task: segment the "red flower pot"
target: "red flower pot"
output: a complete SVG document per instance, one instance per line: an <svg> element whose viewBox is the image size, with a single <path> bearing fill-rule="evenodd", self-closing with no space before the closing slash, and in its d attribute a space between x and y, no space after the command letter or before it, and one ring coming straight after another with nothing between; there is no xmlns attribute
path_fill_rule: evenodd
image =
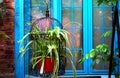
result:
<svg viewBox="0 0 120 78"><path fill-rule="evenodd" d="M49 58L51 57L45 57L44 68L44 73L48 73L53 72L54 67L55 57ZM41 60L38 64L38 68L40 69L42 64L42 62Z"/></svg>

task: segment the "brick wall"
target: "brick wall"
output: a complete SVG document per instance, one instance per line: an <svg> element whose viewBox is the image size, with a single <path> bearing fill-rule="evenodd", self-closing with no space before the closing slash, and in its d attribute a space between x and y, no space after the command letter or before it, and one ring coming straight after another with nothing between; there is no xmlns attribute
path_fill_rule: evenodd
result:
<svg viewBox="0 0 120 78"><path fill-rule="evenodd" d="M6 33L10 38L5 40L6 39L1 39L0 37L0 73L0 78L4 78L5 77L1 77L3 75L10 75L14 73L14 67L13 69L14 65L14 0L3 0L5 3L7 10L7 11L4 15L2 19L0 19L0 31L2 31ZM10 76L7 78L11 78Z"/></svg>

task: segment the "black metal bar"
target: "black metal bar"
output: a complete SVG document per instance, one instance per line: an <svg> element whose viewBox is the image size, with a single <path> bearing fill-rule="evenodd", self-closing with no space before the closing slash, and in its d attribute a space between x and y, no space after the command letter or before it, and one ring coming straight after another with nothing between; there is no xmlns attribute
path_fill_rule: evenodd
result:
<svg viewBox="0 0 120 78"><path fill-rule="evenodd" d="M116 19L116 14L117 6L114 6L113 9L112 20L113 18L112 27L112 36L111 49L110 59L109 66L109 73L108 78L111 78L112 70L112 65L114 52L114 43L115 31Z"/></svg>

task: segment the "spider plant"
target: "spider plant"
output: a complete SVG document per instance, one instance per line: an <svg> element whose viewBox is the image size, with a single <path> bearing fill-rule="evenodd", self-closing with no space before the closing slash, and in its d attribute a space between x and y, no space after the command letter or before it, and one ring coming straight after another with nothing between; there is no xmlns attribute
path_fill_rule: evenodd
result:
<svg viewBox="0 0 120 78"><path fill-rule="evenodd" d="M76 72L75 67L71 59L70 60L70 55L72 58L72 54L70 50L65 46L65 42L67 44L69 44L68 34L69 34L66 30L62 29L58 28L60 27L56 27L53 29L49 29L51 28L46 27L45 31L43 31L39 28L33 24L30 24L31 28L30 32L27 33L19 42L21 46L20 53L19 57L20 55L24 56L28 49L29 51L29 48L31 53L31 57L30 61L32 65L32 68L34 68L39 64L37 63L42 62L41 68L40 69L40 73L43 73L44 71L44 66L45 58L47 57L51 57L49 58L55 57L54 68L52 74L51 78L52 77L53 78L57 78L58 74L59 66L59 55L61 55L67 58L71 63L74 70L74 77L76 77L76 73L75 75ZM24 45L26 46L22 46L22 45L27 37L30 37L30 39L27 44Z"/></svg>

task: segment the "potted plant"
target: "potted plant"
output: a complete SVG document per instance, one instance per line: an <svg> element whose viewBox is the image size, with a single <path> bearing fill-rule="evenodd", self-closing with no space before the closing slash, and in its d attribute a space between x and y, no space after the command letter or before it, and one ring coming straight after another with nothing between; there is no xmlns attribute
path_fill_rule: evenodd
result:
<svg viewBox="0 0 120 78"><path fill-rule="evenodd" d="M73 63L70 58L71 57L72 57L71 51L65 46L65 44L69 44L68 35L69 34L66 30L62 29L58 28L60 27L56 27L53 29L49 29L51 28L46 27L45 31L43 31L35 25L31 23L30 25L31 27L30 33L29 31L19 42L21 46L20 52L20 56L21 54L23 57L29 48L31 53L31 57L30 61L32 65L32 68L35 68L37 66L39 69L41 74L43 73L52 72L52 76L50 77L55 78L58 76L59 65L60 57L58 56L62 56L65 57L69 60L70 60L71 63L73 67L74 71L74 78L75 76L75 68ZM30 37L30 39L23 47L22 45L27 37ZM48 65L50 65L49 67L48 69Z"/></svg>

